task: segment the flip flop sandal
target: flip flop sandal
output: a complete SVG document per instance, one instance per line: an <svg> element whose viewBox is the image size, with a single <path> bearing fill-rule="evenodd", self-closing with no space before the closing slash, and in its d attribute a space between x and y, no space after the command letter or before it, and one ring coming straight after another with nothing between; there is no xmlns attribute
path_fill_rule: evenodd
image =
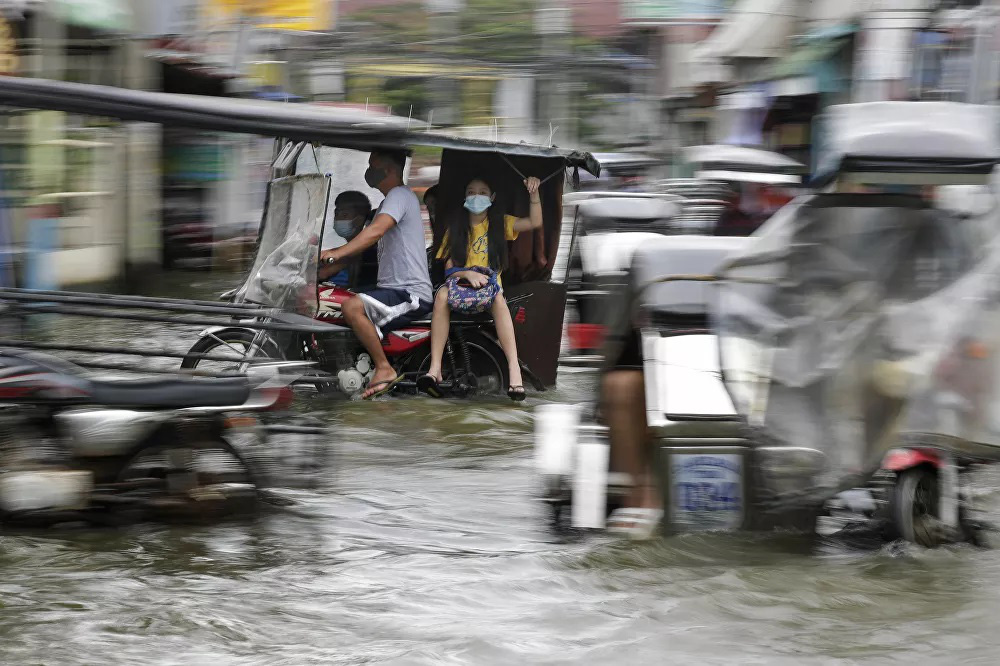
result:
<svg viewBox="0 0 1000 666"><path fill-rule="evenodd" d="M523 385L513 385L508 388L507 392L507 396L512 400L518 402L525 400L526 394Z"/></svg>
<svg viewBox="0 0 1000 666"><path fill-rule="evenodd" d="M366 388L366 390L381 386L382 387L373 393L362 398L365 400L369 400L391 393L402 380L403 382L403 375L401 374L392 380L376 382L376 383Z"/></svg>
<svg viewBox="0 0 1000 666"><path fill-rule="evenodd" d="M429 374L425 374L417 379L417 387L421 392L425 393L431 397L437 399L444 398L437 379Z"/></svg>
<svg viewBox="0 0 1000 666"><path fill-rule="evenodd" d="M609 533L626 536L634 540L644 540L652 538L659 527L663 517L663 511L659 509L641 508L620 508L611 513L607 521Z"/></svg>

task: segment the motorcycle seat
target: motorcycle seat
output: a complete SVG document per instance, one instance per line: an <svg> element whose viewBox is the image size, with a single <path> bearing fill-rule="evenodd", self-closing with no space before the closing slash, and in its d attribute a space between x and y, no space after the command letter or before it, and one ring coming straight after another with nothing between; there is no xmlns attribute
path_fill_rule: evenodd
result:
<svg viewBox="0 0 1000 666"><path fill-rule="evenodd" d="M91 381L91 400L98 404L117 407L138 407L175 409L197 407L214 407L237 406L246 402L251 392L248 380L242 377L228 378L174 378L145 380Z"/></svg>

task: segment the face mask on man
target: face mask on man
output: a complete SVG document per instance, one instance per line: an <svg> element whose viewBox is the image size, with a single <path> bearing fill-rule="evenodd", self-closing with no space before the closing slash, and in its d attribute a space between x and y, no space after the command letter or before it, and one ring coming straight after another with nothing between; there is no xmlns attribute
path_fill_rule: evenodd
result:
<svg viewBox="0 0 1000 666"><path fill-rule="evenodd" d="M334 220L334 230L337 235L345 239L349 240L356 235L356 231L355 218L351 218L347 219L340 219Z"/></svg>
<svg viewBox="0 0 1000 666"><path fill-rule="evenodd" d="M380 183L387 177L387 171L382 168L374 166L369 166L364 175L365 182L372 188L377 188Z"/></svg>
<svg viewBox="0 0 1000 666"><path fill-rule="evenodd" d="M468 195L465 200L464 207L472 213L477 214L484 212L492 205L492 201L490 197L485 195Z"/></svg>

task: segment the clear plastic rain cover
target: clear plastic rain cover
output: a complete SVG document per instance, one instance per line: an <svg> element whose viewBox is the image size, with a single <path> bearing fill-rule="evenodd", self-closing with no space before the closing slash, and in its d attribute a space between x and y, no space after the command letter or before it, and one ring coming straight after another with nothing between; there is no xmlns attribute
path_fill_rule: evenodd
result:
<svg viewBox="0 0 1000 666"><path fill-rule="evenodd" d="M758 241L728 261L721 271L714 313L725 380L736 407L762 446L811 448L823 454L809 490L771 497L777 509L824 500L839 491L866 481L877 469L886 451L900 443L928 445L985 458L1000 459L1000 410L992 407L1000 397L1000 244L992 240L995 218L970 219L932 208L917 196L877 194L821 194L801 199L784 208L759 231Z"/></svg>
<svg viewBox="0 0 1000 666"><path fill-rule="evenodd" d="M246 300L311 317L315 315L317 308L317 278L320 240L322 236L330 184L329 178L316 174L303 174L276 179L269 184L267 208L254 264L241 291Z"/></svg>

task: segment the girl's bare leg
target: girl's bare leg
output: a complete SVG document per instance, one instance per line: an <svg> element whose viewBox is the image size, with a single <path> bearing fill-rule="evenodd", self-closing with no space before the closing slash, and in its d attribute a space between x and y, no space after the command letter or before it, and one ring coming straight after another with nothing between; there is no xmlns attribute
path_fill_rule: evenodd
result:
<svg viewBox="0 0 1000 666"><path fill-rule="evenodd" d="M435 297L432 317L431 336L431 362L427 374L440 381L442 380L442 359L449 333L450 319L450 309L448 303L448 292L446 288L440 288Z"/></svg>
<svg viewBox="0 0 1000 666"><path fill-rule="evenodd" d="M510 386L521 386L523 382L519 365L513 323L510 312L503 294L499 292L492 305L492 312L500 344L508 361Z"/></svg>

